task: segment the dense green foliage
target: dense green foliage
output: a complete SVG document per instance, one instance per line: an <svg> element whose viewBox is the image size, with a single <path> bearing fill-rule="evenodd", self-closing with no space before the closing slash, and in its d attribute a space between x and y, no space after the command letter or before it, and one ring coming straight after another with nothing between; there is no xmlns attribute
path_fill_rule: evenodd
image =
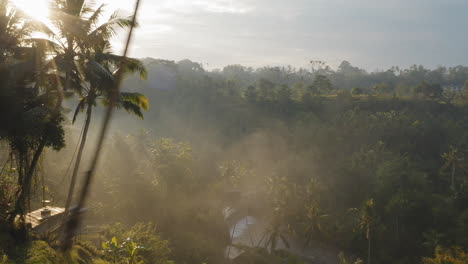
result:
<svg viewBox="0 0 468 264"><path fill-rule="evenodd" d="M437 245L467 247L467 181L464 157L467 143L466 130L468 123L463 90L464 81L449 83L460 90L445 87L444 93L421 95L417 93L400 95L394 92L395 85L386 84L388 92L351 95L346 87L335 86L325 93L310 93L300 87L314 86L314 78L300 80L301 71L289 73L287 69L267 68L254 71L239 66L227 67L221 72L206 72L197 64L186 61L175 63L147 59L149 73L160 72L159 76L139 86L157 86L158 90L146 89L149 98L157 105L149 114L152 122L142 124L162 135L171 135L191 142L201 159L208 158L214 164L224 164L226 159L235 159L251 168L252 173L242 173L244 190L256 190L267 200L264 205L280 211L273 214L292 235L305 242L319 240L353 252L366 260L370 251L371 258L381 263L413 263L432 253ZM394 75L397 83L405 83L418 71L428 72L413 80L414 90L434 77L434 72L415 67ZM453 72L464 71L463 66L441 74L441 80L454 79ZM454 93L454 100L447 102L444 98L445 91ZM360 72L361 79L371 79L374 75ZM267 80L262 77L268 71L277 73ZM341 70L328 74L332 81ZM273 185L269 190L266 181ZM237 75L231 74L235 67ZM372 87L362 87L368 91Z"/></svg>
<svg viewBox="0 0 468 264"><path fill-rule="evenodd" d="M39 74L43 67L43 62L46 56L41 46L35 44L24 46L26 40L34 27L31 21L22 16L21 12L10 6L9 1L1 1L0 6L0 38L2 42L0 50L0 140L8 144L10 166L6 171L7 161L2 170L6 172L5 177L10 177L10 173L13 169L17 174L17 186L10 186L17 189L14 194L6 194L4 189L0 193L9 197L4 197L8 200L12 199L13 203L9 206L4 203L3 207L9 211L8 217L2 212L0 223L12 223L17 215L23 215L26 211L26 201L30 194L33 178L41 155L45 147L50 147L56 150L61 149L65 144L63 130L61 126L62 116L59 110L61 101L54 93L58 90L56 82L48 80L45 74Z"/></svg>

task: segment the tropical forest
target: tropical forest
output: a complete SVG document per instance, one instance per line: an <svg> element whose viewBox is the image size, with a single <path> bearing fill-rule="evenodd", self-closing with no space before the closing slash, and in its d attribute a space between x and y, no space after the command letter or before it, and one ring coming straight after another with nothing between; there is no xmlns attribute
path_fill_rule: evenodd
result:
<svg viewBox="0 0 468 264"><path fill-rule="evenodd" d="M464 27L463 1L426 1L441 13L405 15L415 5L400 1L311 1L217 0L184 1L0 0L0 264L449 264L468 264L468 65L467 49L460 53L456 46L426 42L411 49L417 38L447 36L439 43L458 42L465 45L453 27L443 34L445 22L463 18ZM398 38L399 45L387 50L382 35ZM356 35L340 32L347 24L355 26ZM294 51L311 34L315 40ZM424 24L426 34L417 34L418 24ZM393 21L390 26L378 20L376 16ZM361 41L361 29L371 40ZM343 33L347 38L337 43Z"/></svg>

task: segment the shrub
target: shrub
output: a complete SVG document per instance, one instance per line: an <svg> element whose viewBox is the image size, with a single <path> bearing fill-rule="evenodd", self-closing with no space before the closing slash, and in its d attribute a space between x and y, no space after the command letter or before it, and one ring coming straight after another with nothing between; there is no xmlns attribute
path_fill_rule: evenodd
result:
<svg viewBox="0 0 468 264"><path fill-rule="evenodd" d="M423 260L423 264L464 264L468 263L468 254L464 252L461 248L456 247L448 249L443 248L441 247L437 247L435 251L435 255L434 258L424 258Z"/></svg>

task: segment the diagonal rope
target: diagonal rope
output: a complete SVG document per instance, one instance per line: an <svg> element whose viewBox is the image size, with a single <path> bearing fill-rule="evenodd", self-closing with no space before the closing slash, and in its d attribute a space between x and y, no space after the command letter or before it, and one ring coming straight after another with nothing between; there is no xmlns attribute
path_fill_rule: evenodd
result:
<svg viewBox="0 0 468 264"><path fill-rule="evenodd" d="M63 175L61 180L59 184L59 186L63 184L67 177L67 176L69 173L77 152L81 138L83 134L84 130L84 124L83 126L80 133L78 140L77 138L77 143L74 150L73 154L66 171L64 175Z"/></svg>
<svg viewBox="0 0 468 264"><path fill-rule="evenodd" d="M114 88L111 92L111 98L110 103L107 108L106 114L103 123L98 139L98 143L89 169L86 175L83 187L79 196L77 207L72 210L64 230L64 235L62 243L62 249L66 251L71 248L73 239L81 221L81 215L80 213L84 206L86 201L99 159L103 145L105 140L112 116L115 107L120 93L120 89L123 75L123 71L118 71ZM123 56L123 58L120 63L120 69L124 68L128 51L132 37L138 11L140 4L140 0L136 0L134 12L132 19L132 23L128 35Z"/></svg>

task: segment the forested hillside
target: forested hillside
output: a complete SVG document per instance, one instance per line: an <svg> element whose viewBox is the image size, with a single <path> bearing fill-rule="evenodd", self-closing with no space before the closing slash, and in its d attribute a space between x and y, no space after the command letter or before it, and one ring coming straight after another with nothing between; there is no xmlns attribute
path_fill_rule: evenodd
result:
<svg viewBox="0 0 468 264"><path fill-rule="evenodd" d="M72 1L53 1L53 7L68 15L54 17L57 31L35 24L2 1L0 26L9 30L0 31L0 40L8 39L0 49L0 263L155 263L159 264L186 263L309 263L468 264L468 159L468 67L459 66L430 69L415 65L407 69L396 68L368 73L344 60L335 70L320 61L310 61L310 68L272 67L253 68L235 65L209 70L198 63L187 60L177 62L150 58L138 59L115 55L110 49L110 40L118 30L131 28L135 21L116 13L102 26L96 22L102 7L72 5ZM117 107L84 208L77 213L75 206L86 182L87 168L93 159L102 120L110 104ZM52 207L60 212L56 227L52 224L39 233L37 226L54 220L44 217ZM40 30L54 37L33 40L31 33ZM37 209L42 217L37 223L30 218ZM67 28L71 16L78 26ZM116 89L121 77L125 77L120 91ZM74 222L78 214L82 222Z"/></svg>
<svg viewBox="0 0 468 264"><path fill-rule="evenodd" d="M315 72L271 67L254 70L238 66L229 66L221 71L205 71L199 64L188 61L174 62L144 59L149 76L147 82L129 78L124 85L131 91L147 94L151 107L141 122L120 117L116 120L116 134L110 143L109 158L102 164L100 185L95 200L100 204L99 217L104 222L114 215L114 222L125 222L130 225L140 222L154 221L176 252L207 251L198 261L208 261L228 244L229 234L223 226L221 213L226 191L238 190L248 195L249 210L302 248L311 246L332 247L366 261L369 256L377 263L421 263L423 257L431 257L437 248L460 249L467 247L467 181L464 156L466 147L467 112L463 82L453 82L453 72L465 69L445 71L441 78L446 84L431 83L434 72L416 67L396 73L389 71L394 84L372 77L380 73L368 74L361 70L360 83L371 83L359 87L360 93L334 84L340 71L322 75ZM395 93L396 88L411 82L405 94ZM421 79L409 80L415 71L426 72ZM179 262L191 261L178 252L174 258ZM194 233L191 239L177 232ZM168 216L160 216L161 208L166 208ZM202 251L198 246L200 241L206 241ZM148 211L148 200L155 207ZM195 215L202 217L198 222L193 219ZM450 251L437 251L448 256ZM386 86L385 92L376 88ZM111 206L116 200L120 206ZM207 233L202 231L205 224Z"/></svg>

